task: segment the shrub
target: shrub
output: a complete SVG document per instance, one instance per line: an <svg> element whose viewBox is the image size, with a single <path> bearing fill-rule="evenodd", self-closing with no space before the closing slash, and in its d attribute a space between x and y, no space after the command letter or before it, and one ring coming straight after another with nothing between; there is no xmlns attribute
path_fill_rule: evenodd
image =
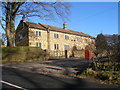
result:
<svg viewBox="0 0 120 90"><path fill-rule="evenodd" d="M109 78L109 72L99 72L98 74L97 72L96 78L103 80L108 80Z"/></svg>

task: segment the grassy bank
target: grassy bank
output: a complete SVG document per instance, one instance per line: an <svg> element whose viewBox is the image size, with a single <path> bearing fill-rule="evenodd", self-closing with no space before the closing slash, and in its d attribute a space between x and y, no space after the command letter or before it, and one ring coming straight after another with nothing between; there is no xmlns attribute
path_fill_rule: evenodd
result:
<svg viewBox="0 0 120 90"><path fill-rule="evenodd" d="M46 51L43 50L39 47L3 47L2 50L2 63L14 63L27 62L38 61L42 61L48 59L48 55Z"/></svg>

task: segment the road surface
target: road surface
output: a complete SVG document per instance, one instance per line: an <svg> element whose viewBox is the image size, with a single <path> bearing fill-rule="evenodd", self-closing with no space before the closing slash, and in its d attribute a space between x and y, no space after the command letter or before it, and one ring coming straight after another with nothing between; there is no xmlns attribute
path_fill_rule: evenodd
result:
<svg viewBox="0 0 120 90"><path fill-rule="evenodd" d="M52 73L57 73L61 75L65 73L56 72L60 70L61 71L65 69L63 68L67 68L76 67L73 64L73 63L66 63L70 61L66 61L59 60L61 61L54 60L56 61L51 60L51 61L44 62L28 63L18 64L18 68L16 64L6 65L2 67L2 81L1 83L3 84L2 87L5 90L7 90L9 88L13 88L17 89L19 88L25 90L34 89L47 88L114 88L118 89L118 86L113 85L109 85L101 84L100 82L92 81L80 78L70 77L65 77L53 75L52 74ZM40 67L42 64L43 66L42 70L49 66L48 71L52 70L53 69L57 71L52 71L50 72L51 74L49 74L40 73L41 71ZM37 70L31 70L33 71L27 70L30 66L35 68L35 64L37 69ZM63 61L65 62L65 64L64 66ZM71 60L71 62L73 62L74 60ZM84 65L84 64L81 64L81 66ZM78 64L76 60L76 64ZM40 70L38 70L39 67ZM59 65L59 70L58 67ZM82 61L80 62L82 63ZM14 69L13 67L14 65ZM57 68L55 68L56 66ZM7 67L8 66L10 67Z"/></svg>

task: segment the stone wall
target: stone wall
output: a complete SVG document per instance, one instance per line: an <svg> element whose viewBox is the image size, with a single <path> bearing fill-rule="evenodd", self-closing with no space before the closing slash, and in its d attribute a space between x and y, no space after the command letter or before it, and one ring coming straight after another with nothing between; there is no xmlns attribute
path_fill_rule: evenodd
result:
<svg viewBox="0 0 120 90"><path fill-rule="evenodd" d="M72 46L76 46L82 48L80 49L85 49L85 46L88 45L89 41L89 38L85 37L79 36L68 34L63 33L59 32L50 31L50 50L54 50L54 44L58 44L59 46L59 50L64 51L65 50L64 45L69 45L70 46L70 50L74 47ZM68 40L66 39L64 39L65 34L66 35L70 37L69 38ZM54 34L58 34L59 35L58 38L54 38ZM85 41L85 39L88 39L88 42ZM80 40L77 40L77 38L80 38Z"/></svg>
<svg viewBox="0 0 120 90"><path fill-rule="evenodd" d="M77 51L73 51L74 55L74 57L72 57L72 51L67 51L67 58L84 58L85 57L84 54L84 50L75 50ZM65 51L55 50L51 50L50 52L50 56L55 57L53 56L58 57L62 58L60 57L65 58L66 58Z"/></svg>
<svg viewBox="0 0 120 90"><path fill-rule="evenodd" d="M29 28L29 46L34 46L32 47L36 46L36 43L41 43L42 44L41 47L43 49L47 49L47 31L38 29ZM41 32L41 36L36 36L36 31Z"/></svg>
<svg viewBox="0 0 120 90"><path fill-rule="evenodd" d="M48 49L48 46L50 50L50 51L54 51L58 52L57 51L63 52L65 51L65 47L63 46L68 45L69 45L69 50L67 51L71 52L74 46L78 47L79 49L80 50L85 49L86 45L88 45L90 43L94 42L94 39L91 39L87 37L85 37L74 35L64 33L52 31L51 30L48 34L47 30L43 30L37 29L29 28L29 46L36 46L36 44L37 42L42 44L41 48L44 49ZM54 44L58 44L59 48L58 50L55 50L54 45ZM41 36L36 36L36 31L41 32ZM54 34L58 34L58 38L54 38ZM65 39L65 35L69 36L69 39ZM49 37L48 39L48 35L50 35ZM49 42L49 45L48 44Z"/></svg>
<svg viewBox="0 0 120 90"><path fill-rule="evenodd" d="M28 38L28 28L24 23L20 23L16 31L15 40L16 47L17 46L28 46L29 39ZM21 39L20 40L20 35L21 33L23 38Z"/></svg>

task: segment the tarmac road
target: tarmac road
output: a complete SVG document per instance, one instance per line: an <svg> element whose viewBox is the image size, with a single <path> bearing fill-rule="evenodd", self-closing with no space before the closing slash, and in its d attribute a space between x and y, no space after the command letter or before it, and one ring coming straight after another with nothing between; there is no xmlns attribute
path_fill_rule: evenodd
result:
<svg viewBox="0 0 120 90"><path fill-rule="evenodd" d="M41 74L40 74L29 72L18 70L16 69L3 67L3 74L2 79L3 77L2 81L4 81L10 83L14 85L16 85L25 89L33 89L37 88L35 89L44 88L118 88L117 86L113 85L109 85L101 84L100 82L96 82L83 79L79 78L68 78L58 77L52 76ZM6 89L9 88L17 88L12 86L11 85L3 84L2 88Z"/></svg>
<svg viewBox="0 0 120 90"><path fill-rule="evenodd" d="M25 68L26 70L29 65L30 67L31 63L27 63L26 65L24 62L24 64L19 64L18 67L20 68L14 68L8 67L3 66L2 69L2 81L4 81L0 83L2 83L2 86L3 90L7 90L9 88L18 88L16 89L20 88L24 90L34 89L38 89L43 88L41 89L50 88L77 88L75 89L84 88L112 88L117 90L120 89L119 87L118 89L118 86L113 85L109 85L101 84L100 82L92 81L80 78L70 77L68 78L59 76L59 78L57 75L57 77L53 75L48 74L44 74L30 71L24 70ZM39 66L45 64L45 65L47 64L55 66L57 65L58 66L62 65L62 67L67 67L67 68L73 65L67 65L63 65L63 62L65 60L57 61L55 59L54 63L46 62L41 63L43 64L39 64ZM38 63L37 63L32 66L36 65L36 67ZM22 67L25 65L27 66L23 68ZM66 62L68 61L64 62L64 63L68 63ZM12 65L10 66L14 66L16 65ZM20 65L24 65L22 66L20 67ZM57 69L53 68L54 69L56 70ZM58 67L57 70L59 70ZM72 61L74 61L73 59ZM60 64L61 62L62 64ZM21 68L23 69L19 69ZM77 65L77 62L76 63Z"/></svg>

